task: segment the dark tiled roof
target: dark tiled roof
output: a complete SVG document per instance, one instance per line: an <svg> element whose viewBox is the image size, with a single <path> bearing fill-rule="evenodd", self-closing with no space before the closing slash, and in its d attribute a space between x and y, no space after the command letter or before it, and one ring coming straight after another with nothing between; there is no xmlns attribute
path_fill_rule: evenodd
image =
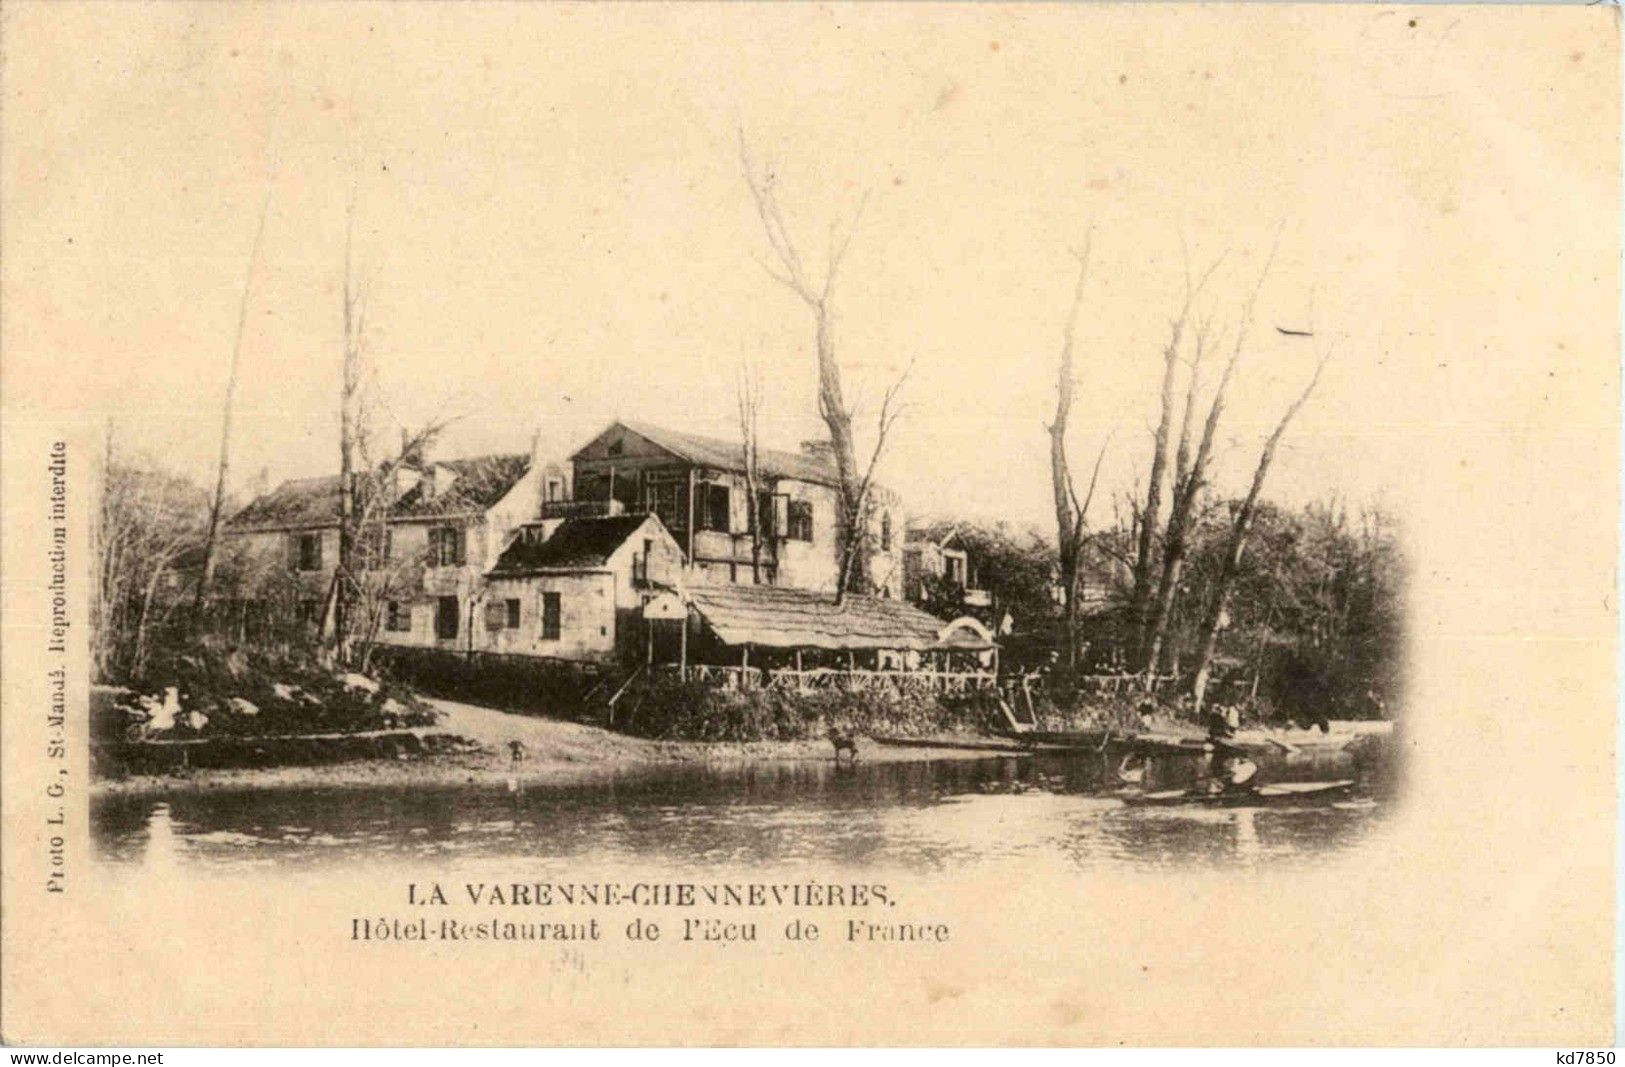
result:
<svg viewBox="0 0 1625 1067"><path fill-rule="evenodd" d="M705 622L722 641L731 645L751 644L781 648L922 650L934 648L989 649L993 644L963 630L951 630L947 623L904 601L849 595L837 606L833 594L779 587L739 585L691 586L688 595Z"/></svg>
<svg viewBox="0 0 1625 1067"><path fill-rule="evenodd" d="M457 476L444 492L426 500L422 499L422 484L402 496L391 508L391 517L404 518L482 512L500 502L529 468L531 457L527 454L499 454L463 459L436 461L435 466L450 467Z"/></svg>
<svg viewBox="0 0 1625 1067"><path fill-rule="evenodd" d="M743 447L741 443L684 432L671 430L637 421L618 420L620 425L697 466L736 471L744 470ZM771 478L789 478L831 486L839 486L839 476L833 458L761 447L758 451L758 468L764 476Z"/></svg>
<svg viewBox="0 0 1625 1067"><path fill-rule="evenodd" d="M261 528L315 526L336 524L339 510L339 478L335 476L289 480L253 501L229 519L228 527L241 530Z"/></svg>
<svg viewBox="0 0 1625 1067"><path fill-rule="evenodd" d="M389 519L400 520L482 512L499 502L529 468L529 454L499 454L470 458L433 461L432 466L449 468L456 476L443 493L424 499L422 484L395 500L386 513ZM228 527L239 531L336 525L339 513L339 478L335 476L291 480L252 501L229 521Z"/></svg>
<svg viewBox="0 0 1625 1067"><path fill-rule="evenodd" d="M603 518L581 518L565 520L545 541L534 543L520 537L505 550L491 571L491 575L520 574L540 570L590 569L600 567L648 520L648 516L634 515Z"/></svg>

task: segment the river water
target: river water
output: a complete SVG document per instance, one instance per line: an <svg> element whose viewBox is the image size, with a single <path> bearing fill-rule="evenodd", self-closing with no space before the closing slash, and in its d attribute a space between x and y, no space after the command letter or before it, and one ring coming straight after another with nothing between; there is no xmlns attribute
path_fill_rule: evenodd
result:
<svg viewBox="0 0 1625 1067"><path fill-rule="evenodd" d="M104 796L91 807L92 828L98 859L121 866L245 867L524 858L538 861L651 862L680 864L691 869L826 864L939 872L982 862L1039 857L1084 869L1173 865L1286 865L1362 845L1385 832L1395 809L1393 768L1383 761L1337 754L1265 758L1259 781L1357 779L1356 789L1334 801L1220 808L1147 808L1124 804L1115 756L1091 755L939 760L839 767L828 761L790 761L632 771L565 786L490 786L176 791L172 795ZM1178 756L1154 760L1147 785L1165 788L1191 781L1198 771L1195 759Z"/></svg>

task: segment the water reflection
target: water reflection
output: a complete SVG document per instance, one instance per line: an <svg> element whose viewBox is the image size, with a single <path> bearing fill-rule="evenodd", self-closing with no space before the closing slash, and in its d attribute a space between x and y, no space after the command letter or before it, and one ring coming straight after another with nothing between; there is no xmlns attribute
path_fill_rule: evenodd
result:
<svg viewBox="0 0 1625 1067"><path fill-rule="evenodd" d="M1356 844L1392 812L1390 778L1381 767L1358 766L1346 756L1284 756L1263 760L1268 781L1358 777L1357 792L1343 801L1262 808L1144 808L1123 805L1114 755L1083 756L980 759L836 767L827 761L773 762L726 768L665 768L563 787L467 787L208 791L178 790L168 797L106 797L92 808L93 826L100 858L150 871L182 864L249 866L293 863L523 857L541 862L655 860L702 868L806 862L937 870L1015 856L1049 856L1082 868L1196 863L1238 865L1288 861ZM1153 759L1144 787L1169 788L1191 782L1200 771L1194 757Z"/></svg>

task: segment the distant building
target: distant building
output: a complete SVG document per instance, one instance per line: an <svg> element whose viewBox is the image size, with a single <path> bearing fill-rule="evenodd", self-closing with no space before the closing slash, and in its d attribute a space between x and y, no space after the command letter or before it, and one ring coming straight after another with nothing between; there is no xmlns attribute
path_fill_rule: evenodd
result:
<svg viewBox="0 0 1625 1067"><path fill-rule="evenodd" d="M925 601L937 589L957 591L960 605L967 608L988 607L992 602L990 593L980 585L978 561L973 559L957 528L951 524L937 524L909 531L904 547L905 596L916 603Z"/></svg>

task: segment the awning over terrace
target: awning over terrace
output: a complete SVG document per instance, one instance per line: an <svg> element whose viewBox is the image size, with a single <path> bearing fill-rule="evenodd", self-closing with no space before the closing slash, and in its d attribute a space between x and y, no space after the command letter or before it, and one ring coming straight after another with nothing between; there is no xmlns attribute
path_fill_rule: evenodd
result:
<svg viewBox="0 0 1625 1067"><path fill-rule="evenodd" d="M974 619L964 618L947 623L906 602L848 594L838 606L832 594L768 586L720 585L689 587L688 598L706 626L726 645L791 649L932 651L937 650L976 652L997 647L988 630Z"/></svg>

